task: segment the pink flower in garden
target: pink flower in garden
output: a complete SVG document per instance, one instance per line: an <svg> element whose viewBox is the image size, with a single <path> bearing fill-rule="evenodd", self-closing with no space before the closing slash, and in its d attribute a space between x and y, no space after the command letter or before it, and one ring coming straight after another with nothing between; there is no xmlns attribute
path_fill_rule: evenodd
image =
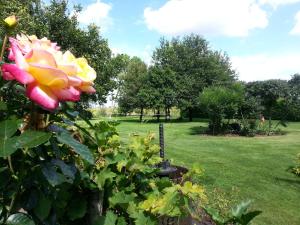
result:
<svg viewBox="0 0 300 225"><path fill-rule="evenodd" d="M94 93L93 82L96 78L96 73L94 69L89 66L85 58L75 58L71 52L67 51L63 53L57 45L46 38L39 39L35 36L18 35L16 39L12 38L9 39L10 45L9 60L14 61L15 64L3 64L1 68L2 70L3 78L7 80L16 80L26 86L26 95L35 102L44 108L50 110L57 108L60 101L79 101L81 92Z"/></svg>

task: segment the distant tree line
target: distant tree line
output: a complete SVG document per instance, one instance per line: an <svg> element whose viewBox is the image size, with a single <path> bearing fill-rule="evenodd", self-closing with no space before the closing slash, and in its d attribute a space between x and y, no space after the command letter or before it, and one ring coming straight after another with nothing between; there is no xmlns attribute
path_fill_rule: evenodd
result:
<svg viewBox="0 0 300 225"><path fill-rule="evenodd" d="M275 119L283 121L286 120L300 120L300 74L295 74L289 81L283 80L272 80L249 82L247 83L238 81L236 72L232 69L229 57L224 53L212 50L209 46L208 42L200 36L196 35L191 35L181 38L176 38L169 40L162 39L158 48L153 52L152 63L149 67L140 59L136 57L131 58L124 55L123 58L126 66L118 78L119 82L118 104L120 112L126 114L138 110L142 121L145 109L150 109L159 121L161 114L170 119L170 109L175 106L180 110L182 118L187 117L190 121L195 117L204 117L209 118L211 122L211 126L217 126L213 129L221 129L224 119L244 118L245 119L259 119L263 117L267 120Z"/></svg>
<svg viewBox="0 0 300 225"><path fill-rule="evenodd" d="M138 108L142 119L144 109L152 109L157 118L162 114L169 118L171 107L176 107L180 109L182 116L186 113L191 121L198 108L198 98L203 89L208 86L230 84L236 81L236 72L232 70L229 58L226 54L210 49L207 41L198 35L190 35L183 38L176 38L169 40L162 39L159 47L153 52L153 64L147 68L144 62L135 57L127 61L128 65L124 72L120 78L120 91L118 101L119 107L121 112L126 114Z"/></svg>

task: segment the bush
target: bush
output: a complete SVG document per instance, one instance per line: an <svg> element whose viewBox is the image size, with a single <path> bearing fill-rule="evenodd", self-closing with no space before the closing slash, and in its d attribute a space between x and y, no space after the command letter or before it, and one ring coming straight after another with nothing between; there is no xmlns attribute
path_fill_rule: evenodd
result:
<svg viewBox="0 0 300 225"><path fill-rule="evenodd" d="M214 135L222 132L227 127L222 126L222 122L224 119L228 119L228 123L229 125L229 120L234 118L238 112L240 106L243 100L244 95L243 94L243 86L239 82L229 87L214 86L214 87L205 88L199 98L199 104L207 113L210 120L209 124L209 128L210 132Z"/></svg>

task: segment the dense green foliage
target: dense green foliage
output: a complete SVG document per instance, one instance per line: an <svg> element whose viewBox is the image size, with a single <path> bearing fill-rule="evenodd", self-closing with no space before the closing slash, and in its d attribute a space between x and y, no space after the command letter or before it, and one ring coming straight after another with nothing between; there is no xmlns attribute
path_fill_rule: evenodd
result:
<svg viewBox="0 0 300 225"><path fill-rule="evenodd" d="M199 102L201 108L205 110L210 120L210 129L214 135L215 134L221 132L223 128L222 120L228 119L227 127L229 124L230 119L233 119L239 115L237 115L241 105L244 100L244 91L243 86L237 83L238 84L233 85L230 87L225 87L215 86L204 89L200 95Z"/></svg>
<svg viewBox="0 0 300 225"><path fill-rule="evenodd" d="M139 76L136 75L137 68L133 74L128 68L127 77L145 77L141 80L137 79L133 81L129 79L125 80L121 89L128 89L131 85L135 87L136 94L132 96L133 91L125 92L121 92L119 103L122 112L129 112L138 108L142 111L146 108L154 110L158 120L161 113L168 117L170 116L170 108L174 106L178 107L182 113L188 112L191 120L193 116L193 112L197 109L197 101L199 94L205 87L217 84L228 84L233 82L236 77L235 73L231 68L230 61L227 55L210 49L207 41L201 37L196 35L190 35L183 38L175 38L170 41L162 39L159 47L153 52L153 64L148 69L146 77L144 70L139 72ZM137 102L129 107L126 103L133 103ZM139 86L135 86L137 81ZM126 102L127 99L132 99Z"/></svg>
<svg viewBox="0 0 300 225"><path fill-rule="evenodd" d="M299 192L299 178L290 172L289 168L295 165L295 156L299 153L300 143L300 123L291 122L288 127L283 129L287 131L287 135L277 136L261 136L252 138L229 136L203 136L197 134L202 130L206 129L208 122L207 120L196 120L192 122L185 121L181 122L164 123L165 131L166 157L172 159L173 163L191 168L191 165L196 164L204 169L204 175L200 180L207 190L207 194L210 205L221 210L231 214L231 208L242 200L253 199L252 208L264 211L251 224L256 225L285 224L298 225L300 221L299 208L300 197ZM118 128L122 142L128 142L127 136L131 133L138 133L145 136L149 131L158 133L158 123L139 123L138 118L132 119L122 117L117 119L121 122Z"/></svg>

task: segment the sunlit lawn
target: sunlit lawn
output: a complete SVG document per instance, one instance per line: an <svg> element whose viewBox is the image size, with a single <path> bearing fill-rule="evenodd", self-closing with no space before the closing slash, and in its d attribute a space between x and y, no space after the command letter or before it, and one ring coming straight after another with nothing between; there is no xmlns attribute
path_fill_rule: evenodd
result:
<svg viewBox="0 0 300 225"><path fill-rule="evenodd" d="M283 136L263 137L248 138L246 137L221 137L203 136L196 133L200 126L207 126L205 122L175 122L165 124L166 156L171 159L177 164L189 167L195 163L201 165L205 170L205 174L202 181L206 187L208 195L212 195L212 190L216 188L227 193L227 198L236 198L237 195L240 200L254 199L253 208L264 211L261 215L254 220L254 224L261 225L300 225L300 179L291 174L286 170L293 164L297 153L300 153L300 123L289 123L287 130L288 134ZM133 132L146 135L149 131L158 133L158 123L140 123L133 119L118 118L121 122L118 128L123 142L127 142L129 134ZM238 193L233 193L232 188Z"/></svg>

